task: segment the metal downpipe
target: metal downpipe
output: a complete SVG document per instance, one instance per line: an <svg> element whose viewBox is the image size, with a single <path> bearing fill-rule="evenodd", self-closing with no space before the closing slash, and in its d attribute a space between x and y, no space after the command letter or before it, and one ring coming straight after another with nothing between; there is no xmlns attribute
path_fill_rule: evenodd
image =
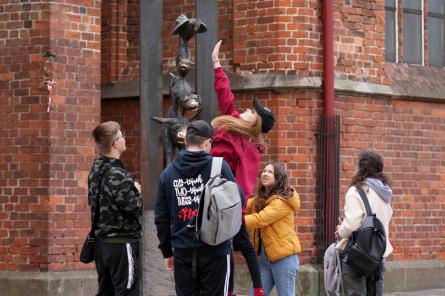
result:
<svg viewBox="0 0 445 296"><path fill-rule="evenodd" d="M325 248L335 240L335 230L337 222L338 210L336 206L336 191L337 182L336 163L335 164L336 156L335 123L334 100L334 52L333 47L334 39L333 26L334 28L333 9L333 0L324 0L323 5L323 84L324 106L324 114L326 121L326 136L325 160L326 168L325 173L324 204L325 238L324 236Z"/></svg>

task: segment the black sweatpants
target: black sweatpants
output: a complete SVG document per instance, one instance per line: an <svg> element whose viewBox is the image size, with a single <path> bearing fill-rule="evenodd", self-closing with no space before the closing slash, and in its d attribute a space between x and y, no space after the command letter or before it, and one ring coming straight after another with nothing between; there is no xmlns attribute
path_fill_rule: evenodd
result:
<svg viewBox="0 0 445 296"><path fill-rule="evenodd" d="M138 260L139 254L139 242L127 243L105 243L96 238L95 243L95 260L98 277L99 288L97 296L139 296L139 264Z"/></svg>
<svg viewBox="0 0 445 296"><path fill-rule="evenodd" d="M228 293L228 286L230 270L230 255L226 255L213 257L201 257L196 253L194 262L193 256L187 257L174 257L174 272L176 295L179 296L199 296L203 295L210 296L226 296Z"/></svg>
<svg viewBox="0 0 445 296"><path fill-rule="evenodd" d="M240 230L237 234L233 239L233 249L236 251L240 251L245 259L253 284L253 288L261 288L262 284L257 256L255 249L250 240L249 235L247 231L244 221L241 226ZM233 292L234 288L234 268L233 253L231 259L231 269L229 287L229 291Z"/></svg>

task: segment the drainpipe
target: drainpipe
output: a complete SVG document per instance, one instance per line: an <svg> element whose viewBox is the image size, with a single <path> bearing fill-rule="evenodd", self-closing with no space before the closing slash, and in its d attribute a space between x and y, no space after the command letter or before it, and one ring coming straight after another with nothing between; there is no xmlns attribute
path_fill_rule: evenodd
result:
<svg viewBox="0 0 445 296"><path fill-rule="evenodd" d="M334 23L333 16L333 0L324 0L323 11L323 45L324 49L323 56L323 62L324 66L323 79L324 105L324 114L328 116L334 116L334 63L333 40L333 27Z"/></svg>
<svg viewBox="0 0 445 296"><path fill-rule="evenodd" d="M324 114L326 121L326 130L327 136L326 140L325 159L326 169L324 173L325 177L324 202L325 216L325 237L324 239L326 247L335 240L335 230L337 222L338 211L335 206L337 197L336 194L336 176L337 178L335 160L337 151L334 130L334 123L335 119L334 108L334 62L333 39L333 28L334 24L333 13L333 0L324 0L323 5L323 84L324 106Z"/></svg>

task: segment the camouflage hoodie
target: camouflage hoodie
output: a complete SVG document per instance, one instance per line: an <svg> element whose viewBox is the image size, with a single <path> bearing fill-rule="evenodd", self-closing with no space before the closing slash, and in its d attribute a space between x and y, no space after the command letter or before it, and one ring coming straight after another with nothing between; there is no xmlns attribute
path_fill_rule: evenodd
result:
<svg viewBox="0 0 445 296"><path fill-rule="evenodd" d="M97 223L95 233L98 238L104 241L118 243L131 242L139 240L141 236L141 219L143 210L143 206L140 194L134 185L134 181L129 172L123 166L122 162L117 159L102 156L95 160L88 176L88 201L91 208L91 222L93 220L99 196L100 211L99 219L95 222Z"/></svg>

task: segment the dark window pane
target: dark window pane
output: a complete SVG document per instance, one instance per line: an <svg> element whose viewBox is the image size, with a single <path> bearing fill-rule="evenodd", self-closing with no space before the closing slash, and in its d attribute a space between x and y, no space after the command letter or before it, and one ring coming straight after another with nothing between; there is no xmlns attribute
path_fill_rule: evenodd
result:
<svg viewBox="0 0 445 296"><path fill-rule="evenodd" d="M395 17L395 11L389 11L388 9L385 13L386 22L385 29L385 45L386 49L385 56L386 61L392 62L396 62L396 38Z"/></svg>
<svg viewBox="0 0 445 296"><path fill-rule="evenodd" d="M441 14L445 13L445 1L443 0L429 0L428 5L428 11L430 12L441 13Z"/></svg>
<svg viewBox="0 0 445 296"><path fill-rule="evenodd" d="M429 19L429 39L428 37L429 42L428 51L429 65L436 66L445 66L445 49L444 45L445 39L445 32L444 28L445 24L445 18L437 18L429 16L428 21Z"/></svg>
<svg viewBox="0 0 445 296"><path fill-rule="evenodd" d="M396 2L395 1L397 0L385 0L385 6L391 7L395 8L396 6L395 7Z"/></svg>
<svg viewBox="0 0 445 296"><path fill-rule="evenodd" d="M419 0L403 0L402 2L403 8L413 9L420 10L421 10L421 1Z"/></svg>
<svg viewBox="0 0 445 296"><path fill-rule="evenodd" d="M422 63L422 36L421 23L422 15L421 10L416 9L417 7L421 8L419 3L422 1L415 0L411 1L405 0L403 2L404 7L403 14L403 62L407 63L420 64ZM407 8L410 10L405 10Z"/></svg>

